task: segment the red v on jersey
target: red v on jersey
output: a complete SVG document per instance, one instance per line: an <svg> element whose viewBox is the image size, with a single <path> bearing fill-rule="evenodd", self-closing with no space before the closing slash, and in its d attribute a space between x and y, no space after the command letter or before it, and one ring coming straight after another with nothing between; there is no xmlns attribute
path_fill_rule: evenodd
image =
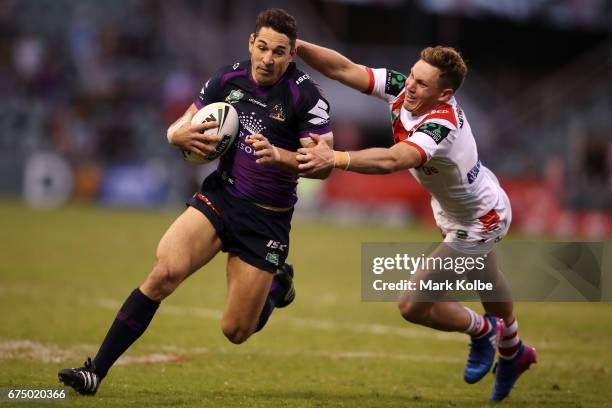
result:
<svg viewBox="0 0 612 408"><path fill-rule="evenodd" d="M437 106L421 120L409 130L405 128L401 120L401 111L404 100L402 96L404 93L402 92L396 101L392 104L392 111L399 110L400 114L393 120L393 135L395 143L399 143L412 135L416 129L417 129L425 122L432 119L440 119L445 120L451 123L457 128L457 121L455 116L453 107L448 104L441 104Z"/></svg>

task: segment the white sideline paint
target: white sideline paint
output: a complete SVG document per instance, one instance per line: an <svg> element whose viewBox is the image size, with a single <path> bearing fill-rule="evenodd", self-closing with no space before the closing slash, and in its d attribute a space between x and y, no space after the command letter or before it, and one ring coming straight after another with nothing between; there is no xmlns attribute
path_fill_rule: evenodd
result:
<svg viewBox="0 0 612 408"><path fill-rule="evenodd" d="M460 342L467 344L466 335L462 333L433 331L425 328L421 329L405 327L400 327L378 324L349 323L325 319L309 319L283 316L279 313L274 315L275 320L301 328L307 328L319 330L344 332L362 334L393 336L422 339ZM222 316L222 311L216 309L196 307L188 307L169 305L163 305L158 309L158 313L174 315L192 316L219 320ZM112 299L101 299L96 302L100 307L116 311L122 304Z"/></svg>
<svg viewBox="0 0 612 408"><path fill-rule="evenodd" d="M147 364L155 364L187 361L189 356L208 354L212 355L231 354L240 354L273 357L326 358L335 360L348 359L388 359L421 362L425 361L439 363L463 363L463 358L433 356L421 354L397 354L380 352L360 351L327 352L319 351L314 352L304 351L246 351L221 349L213 350L201 347L191 348L181 348L174 346L161 346L159 347L146 347L147 350L153 350L157 352L136 356L124 356L117 361L116 365ZM97 347L83 344L70 347L66 347L29 340L0 340L0 360L7 359L25 359L39 361L45 363L56 363L69 362L74 364Z"/></svg>
<svg viewBox="0 0 612 408"><path fill-rule="evenodd" d="M326 358L332 360L372 359L453 364L464 364L465 356L456 357L422 354L389 353L377 351L310 351L306 350L292 351L250 350L231 348L223 348L211 349L203 347L183 348L172 345L153 346L140 348L149 354L121 357L115 365L150 364L177 363L188 361L190 356L203 355L239 355L276 358L291 357L305 359ZM67 347L25 339L20 340L0 338L0 360L14 359L31 360L47 363L58 363L79 364L89 354L94 353L98 345L82 344ZM608 371L608 364L586 362L578 362L574 360L561 360L557 355L554 360L539 361L538 365L542 367L553 367L561 369L572 370L578 366L594 370Z"/></svg>
<svg viewBox="0 0 612 408"><path fill-rule="evenodd" d="M6 340L0 339L0 360L7 359L24 359L38 361L44 363L58 363L67 362L76 363L98 347L94 345L82 344L69 347L61 347L57 345L39 342L31 340ZM186 358L178 355L159 353L155 353L138 356L128 356L122 357L117 361L116 365L140 364L152 364L183 361ZM204 349L198 348L191 350L185 350L182 354L201 354Z"/></svg>

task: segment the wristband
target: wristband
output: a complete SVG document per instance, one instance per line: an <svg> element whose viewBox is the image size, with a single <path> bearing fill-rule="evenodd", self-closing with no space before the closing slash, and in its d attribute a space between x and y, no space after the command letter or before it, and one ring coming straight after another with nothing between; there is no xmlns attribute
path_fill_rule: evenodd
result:
<svg viewBox="0 0 612 408"><path fill-rule="evenodd" d="M348 151L334 151L334 166L335 168L339 168L343 170L348 170L350 163L350 155Z"/></svg>

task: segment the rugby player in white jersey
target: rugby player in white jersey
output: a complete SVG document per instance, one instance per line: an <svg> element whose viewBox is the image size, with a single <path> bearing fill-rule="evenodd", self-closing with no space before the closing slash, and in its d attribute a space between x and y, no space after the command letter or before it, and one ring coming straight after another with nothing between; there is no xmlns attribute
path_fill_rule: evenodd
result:
<svg viewBox="0 0 612 408"><path fill-rule="evenodd" d="M334 151L322 140L314 147L299 149L297 158L304 175L336 168L366 174L383 174L408 169L432 195L431 204L435 219L444 236L444 243L436 251L440 254L455 250L461 253L487 254L485 270L492 275L499 274L494 246L508 231L511 221L511 207L507 196L500 186L494 174L480 162L474 137L468 121L454 96L463 82L468 69L459 53L451 47L429 47L422 50L420 58L411 68L407 76L389 69L374 69L356 64L336 51L298 40L298 54L305 62L325 75L359 91L370 94L387 102L391 111L394 145L389 148L374 148L348 152ZM439 330L464 332L471 336L470 352L464 372L465 382L475 383L485 376L492 366L497 347L499 357L495 372L495 384L490 400L502 400L507 397L519 376L536 361L535 350L519 340L511 297L496 302L482 301L486 314L482 316L454 301L419 301L405 294L398 303L400 311L405 320ZM428 271L420 271L416 274L423 276Z"/></svg>

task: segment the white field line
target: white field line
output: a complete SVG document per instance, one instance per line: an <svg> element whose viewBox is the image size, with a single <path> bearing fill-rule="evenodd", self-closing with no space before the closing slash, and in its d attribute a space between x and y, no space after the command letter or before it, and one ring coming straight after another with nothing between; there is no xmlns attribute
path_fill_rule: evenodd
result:
<svg viewBox="0 0 612 408"><path fill-rule="evenodd" d="M435 331L428 329L422 329L375 324L349 323L325 319L308 319L296 317L287 317L278 313L273 315L273 319L301 328L307 328L326 331L334 331L346 333L367 334L373 335L392 336L430 340L435 339L435 340L459 342L467 344L466 335L461 333ZM197 307L190 307L167 305L162 304L159 309L159 313L171 315L191 316L203 318L208 318L217 320L221 319L222 311L217 309ZM112 299L101 299L96 302L100 307L112 310L118 310L122 304Z"/></svg>
<svg viewBox="0 0 612 408"><path fill-rule="evenodd" d="M236 354L252 355L270 357L324 358L336 360L349 359L367 359L396 360L420 362L449 363L461 363L465 360L461 358L433 356L422 354L397 354L381 352L359 351L326 352L320 351L272 351L268 350L258 351L243 351L220 349L213 350L201 347L193 348L179 348L175 346L146 347L150 353L142 355L121 357L115 365L148 364L154 364L189 361L187 356L202 355L213 355ZM96 348L92 345L82 344L69 347L61 347L57 345L29 340L0 340L0 360L11 359L25 359L47 363L78 362Z"/></svg>
<svg viewBox="0 0 612 408"><path fill-rule="evenodd" d="M69 347L61 347L57 345L39 342L31 340L6 340L0 339L0 360L5 359L24 359L37 361L45 363L60 363L66 361L74 362L82 360L97 347L93 345L83 344L76 345ZM154 353L142 356L129 356L120 358L117 365L144 363L162 363L174 361L178 361L181 357L176 355L159 353Z"/></svg>
<svg viewBox="0 0 612 408"><path fill-rule="evenodd" d="M392 336L416 339L445 341L468 344L466 334L455 332L444 332L418 327L405 322L406 327L378 324L350 323L326 319L310 319L287 316L283 313L274 313L272 319L301 329L305 328L324 331L373 335L378 335L387 337ZM176 316L190 316L218 320L222 318L222 311L217 309L198 307L191 307L168 305L161 304L158 313ZM100 299L95 303L103 308L115 311L119 310L121 303L111 299ZM543 350L562 349L562 346L547 339L539 339L537 348Z"/></svg>
<svg viewBox="0 0 612 408"><path fill-rule="evenodd" d="M199 355L217 356L222 355L238 355L279 358L317 359L342 360L394 360L414 362L451 364L462 364L466 361L464 356L457 357L422 354L391 353L376 351L311 351L305 350L295 351L247 350L218 348L212 349L203 347L181 348L172 345L143 347L147 354L121 357L115 365L150 364L177 363L189 361L191 357ZM10 359L31 360L44 363L65 363L72 364L79 363L97 347L89 344L81 344L68 347L28 340L22 340L0 339L0 361ZM537 367L573 370L579 367L590 370L609 372L608 364L577 360L563 360L557 357L553 360L538 361Z"/></svg>

